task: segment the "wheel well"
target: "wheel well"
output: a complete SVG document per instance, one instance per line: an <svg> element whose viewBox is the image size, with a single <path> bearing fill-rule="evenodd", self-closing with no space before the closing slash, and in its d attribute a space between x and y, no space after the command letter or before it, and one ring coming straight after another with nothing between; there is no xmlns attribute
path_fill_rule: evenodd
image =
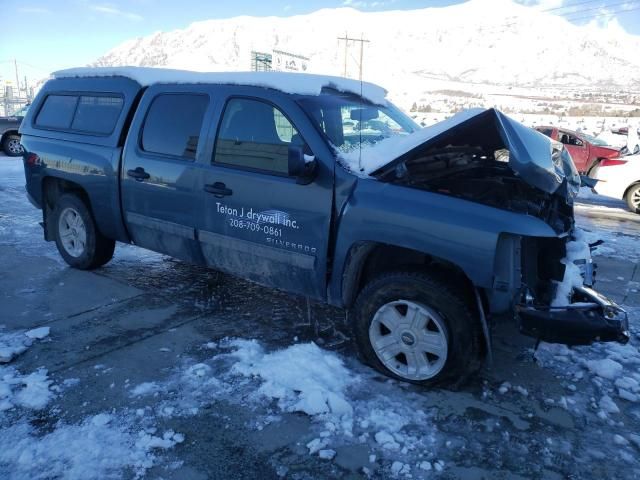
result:
<svg viewBox="0 0 640 480"><path fill-rule="evenodd" d="M419 251L393 245L370 242L363 242L352 247L343 277L343 301L346 307L352 306L357 295L368 282L380 274L393 271L403 270L424 271L435 275L445 282L461 286L461 290L467 298L473 299L473 283L459 267L451 262Z"/></svg>
<svg viewBox="0 0 640 480"><path fill-rule="evenodd" d="M639 185L640 185L640 180L639 180L630 184L625 190L625 191L623 195L623 199L626 198L627 195L631 189Z"/></svg>
<svg viewBox="0 0 640 480"><path fill-rule="evenodd" d="M8 130L3 133L0 138L0 142L4 142L6 136L11 135L19 135L19 134L18 130Z"/></svg>
<svg viewBox="0 0 640 480"><path fill-rule="evenodd" d="M66 193L73 193L77 195L81 198L93 216L90 200L85 190L77 183L55 177L44 177L42 185L42 205L44 217L45 240L54 240L50 223L51 219L51 214L59 198Z"/></svg>
<svg viewBox="0 0 640 480"><path fill-rule="evenodd" d="M624 192L624 193L626 196L628 192L629 194L629 190L630 190L634 187L638 185L640 185L640 180L635 180L637 181L630 183L632 184L628 186Z"/></svg>

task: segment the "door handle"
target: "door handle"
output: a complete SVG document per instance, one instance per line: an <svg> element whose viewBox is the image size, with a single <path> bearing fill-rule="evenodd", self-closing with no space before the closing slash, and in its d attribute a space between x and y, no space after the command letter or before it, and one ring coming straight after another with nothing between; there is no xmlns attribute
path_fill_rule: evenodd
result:
<svg viewBox="0 0 640 480"><path fill-rule="evenodd" d="M229 196L233 193L231 189L227 188L225 184L221 182L216 182L213 184L207 184L203 187L205 191L214 195L217 197Z"/></svg>
<svg viewBox="0 0 640 480"><path fill-rule="evenodd" d="M127 171L127 175L137 180L137 181L141 181L150 178L150 174L148 174L142 167L138 167L135 169L130 169Z"/></svg>

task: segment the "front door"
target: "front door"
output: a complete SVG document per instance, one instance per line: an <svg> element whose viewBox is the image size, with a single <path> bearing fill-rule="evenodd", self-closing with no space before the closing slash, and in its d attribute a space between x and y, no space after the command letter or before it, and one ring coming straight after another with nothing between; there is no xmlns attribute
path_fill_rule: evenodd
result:
<svg viewBox="0 0 640 480"><path fill-rule="evenodd" d="M290 146L295 145L305 148L307 154L312 154L295 123L308 122L293 102L282 100L277 107L265 98L231 97L226 100L215 140L213 158L205 173L202 187L204 202L202 222L198 235L206 261L211 266L263 284L321 299L326 298L326 263L333 193L333 169L319 161L317 178L307 186L296 183L296 179L288 175L288 152ZM290 108L284 111L283 104Z"/></svg>
<svg viewBox="0 0 640 480"><path fill-rule="evenodd" d="M144 97L139 108L139 114L131 128L132 132L141 131L139 138L133 135L127 143L121 175L122 205L123 213L128 230L135 244L151 250L196 263L204 263L195 233L198 205L201 200L199 185L203 165L195 162L201 131L205 114L209 104L209 96L203 93L182 91L182 87L176 86L174 91L158 91L158 87L152 87Z"/></svg>
<svg viewBox="0 0 640 480"><path fill-rule="evenodd" d="M579 138L572 133L559 130L558 134L561 143L563 143L570 154L578 172L585 172L587 168L589 153L588 146Z"/></svg>

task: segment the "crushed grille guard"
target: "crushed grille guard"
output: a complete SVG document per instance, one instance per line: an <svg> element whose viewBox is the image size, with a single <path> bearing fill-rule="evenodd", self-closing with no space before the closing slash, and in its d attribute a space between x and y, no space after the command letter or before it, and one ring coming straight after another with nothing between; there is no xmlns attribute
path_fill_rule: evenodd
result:
<svg viewBox="0 0 640 480"><path fill-rule="evenodd" d="M630 338L627 314L625 310L603 295L588 287L575 288L575 296L582 297L584 301L561 307L540 307L520 304L516 306L516 315L521 333L549 343L559 343L569 345L586 345L596 342L618 342L626 345Z"/></svg>

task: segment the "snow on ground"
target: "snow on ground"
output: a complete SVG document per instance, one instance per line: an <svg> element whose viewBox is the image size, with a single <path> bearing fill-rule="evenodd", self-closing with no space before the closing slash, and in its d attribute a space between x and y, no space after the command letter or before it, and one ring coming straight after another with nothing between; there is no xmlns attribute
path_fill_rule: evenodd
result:
<svg viewBox="0 0 640 480"><path fill-rule="evenodd" d="M3 333L3 327L0 325L0 363L7 363L14 359L13 358L27 350L30 347L34 340L41 340L47 337L50 331L49 327L42 327L27 331L20 331L7 333Z"/></svg>
<svg viewBox="0 0 640 480"><path fill-rule="evenodd" d="M48 379L48 373L46 369L40 369L27 375L23 375L14 368L10 367L0 367L0 413L18 407L22 407L37 410L44 408L54 395L50 388L52 381Z"/></svg>
<svg viewBox="0 0 640 480"><path fill-rule="evenodd" d="M630 319L630 328L633 338L629 344L623 345L614 342L574 347L570 348L564 345L542 343L535 355L540 366L550 369L570 382L577 382L587 377L594 389L590 397L571 388L572 394L558 399L547 399L547 403L559 405L578 414L585 409L593 409L602 420L616 420L615 414L621 413L619 406L627 402L637 406L636 415L640 415L640 352L637 341L640 337L640 308L627 308Z"/></svg>
<svg viewBox="0 0 640 480"><path fill-rule="evenodd" d="M51 382L48 378L48 371L43 368L29 374L22 374L13 367L0 365L0 413L18 407L22 407L37 410L44 408L52 397L53 393L50 389ZM0 326L0 364L10 362L18 355L22 354L32 345L34 340L41 340L47 337L50 331L49 326L26 331L5 332L2 326Z"/></svg>
<svg viewBox="0 0 640 480"><path fill-rule="evenodd" d="M172 431L159 432L152 427L137 430L131 427L136 421L131 415L117 416L110 414L99 414L88 418L77 424L71 425L59 422L52 432L41 435L25 420L4 427L0 432L0 474L10 474L13 479L59 478L85 480L92 479L121 478L125 472L133 472L135 479L143 476L146 470L153 466L158 460L158 453L184 441L184 437Z"/></svg>
<svg viewBox="0 0 640 480"><path fill-rule="evenodd" d="M182 435L171 430L160 432L149 423L151 419L126 412L122 415L103 413L87 418L76 424L69 424L59 421L53 430L42 435L30 424L31 412L45 409L58 393L77 384L78 379L67 379L63 382L64 388L55 385L44 367L27 374L20 373L14 366L0 366L0 478L25 479L42 478L91 479L120 478L125 471L132 471L136 478L142 476L148 468L157 463L157 452L171 448L185 439ZM0 353L7 362L30 347L34 340L44 340L50 333L50 327L42 327L26 331L6 332L0 329Z"/></svg>
<svg viewBox="0 0 640 480"><path fill-rule="evenodd" d="M619 228L618 220L632 223L628 221L640 220L640 216L629 212L624 201L603 196L593 192L590 188L584 187L580 191L575 209L577 222L584 232L588 243L592 243L598 240L604 240L604 244L597 247L592 256L603 256L622 259L636 262L640 260L640 250L637 244L637 239L635 235L631 235Z"/></svg>
<svg viewBox="0 0 640 480"><path fill-rule="evenodd" d="M253 409L250 428L259 430L282 421L282 415L294 412L306 414L311 421L310 435L303 442L306 454L330 461L346 445L355 445L369 451L373 457L372 466L383 461L389 465L399 460L404 466L403 474L418 470L418 462L438 463L440 469L446 464L431 453L435 440L435 429L431 421L431 414L423 409L421 395L403 394L400 401L396 396L399 384L387 379L373 387L379 376L358 365L347 365L346 360L336 353L321 349L313 343L299 343L270 353L256 340L226 339L220 342L216 355L203 361L186 361L167 382L149 388L139 385L131 389L133 394L148 390L149 395L160 393L159 402L154 408L157 415L168 417L192 417L213 401L221 399Z"/></svg>

